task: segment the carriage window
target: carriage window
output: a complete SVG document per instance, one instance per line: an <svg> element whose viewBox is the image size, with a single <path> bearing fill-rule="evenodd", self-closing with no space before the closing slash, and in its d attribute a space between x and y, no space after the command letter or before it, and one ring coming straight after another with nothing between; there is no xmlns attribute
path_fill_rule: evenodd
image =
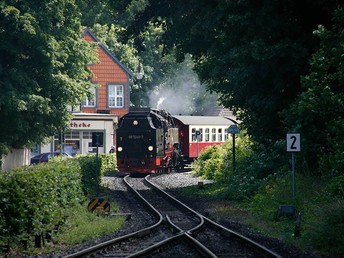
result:
<svg viewBox="0 0 344 258"><path fill-rule="evenodd" d="M198 129L192 128L192 133L191 131L192 135L192 141L194 142L198 141L197 140L196 132L200 133L198 135L198 140L200 143L203 139L203 129Z"/></svg>
<svg viewBox="0 0 344 258"><path fill-rule="evenodd" d="M212 128L212 142L216 142L216 128Z"/></svg>
<svg viewBox="0 0 344 258"><path fill-rule="evenodd" d="M198 140L199 142L203 141L203 129L198 129L198 130L200 133L199 137L198 135Z"/></svg>
<svg viewBox="0 0 344 258"><path fill-rule="evenodd" d="M221 142L223 141L222 130L220 127L218 130L218 141Z"/></svg>
<svg viewBox="0 0 344 258"><path fill-rule="evenodd" d="M192 130L192 141L195 142L196 140L196 133L195 135L196 130L194 127Z"/></svg>
<svg viewBox="0 0 344 258"><path fill-rule="evenodd" d="M209 130L210 132L209 128L206 128L205 131L205 141L208 142L209 140Z"/></svg>
<svg viewBox="0 0 344 258"><path fill-rule="evenodd" d="M226 133L224 135L224 141L227 141L229 135ZM226 132L226 129L224 129L224 132Z"/></svg>

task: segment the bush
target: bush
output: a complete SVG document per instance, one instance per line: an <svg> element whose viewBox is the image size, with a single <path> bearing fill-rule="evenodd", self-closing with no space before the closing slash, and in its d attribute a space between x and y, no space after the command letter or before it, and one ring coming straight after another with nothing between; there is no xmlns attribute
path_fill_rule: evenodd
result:
<svg viewBox="0 0 344 258"><path fill-rule="evenodd" d="M334 177L329 183L327 186L327 189L326 189L330 196L334 197L343 198L344 198L344 175L342 175L340 176Z"/></svg>
<svg viewBox="0 0 344 258"><path fill-rule="evenodd" d="M333 200L333 202L327 204L322 207L318 210L316 214L317 220L314 221L307 235L309 238L312 245L319 250L325 253L328 253L332 255L344 255L344 234L343 236L344 228L344 200Z"/></svg>
<svg viewBox="0 0 344 258"><path fill-rule="evenodd" d="M117 163L116 154L112 153L112 154L105 153L99 155L100 161L100 174L103 175L113 175L117 169Z"/></svg>
<svg viewBox="0 0 344 258"><path fill-rule="evenodd" d="M98 157L94 154L81 154L83 155L78 155L74 158L79 162L81 168L82 176L82 181L83 189L84 193L90 195L90 196L97 195L102 178L104 174L108 174L115 173L116 167L116 154L100 154Z"/></svg>
<svg viewBox="0 0 344 258"><path fill-rule="evenodd" d="M214 152L215 153L216 153L218 148L217 146L210 146L212 147L207 147L206 149L201 152L200 152L199 156L192 164L193 169L197 176L203 176L205 172L204 171L205 161L210 160ZM209 175L211 176L211 172Z"/></svg>
<svg viewBox="0 0 344 258"><path fill-rule="evenodd" d="M81 188L81 175L79 163L74 160L68 160L60 158L51 160L50 162L32 166L27 166L0 174L0 228L2 229L0 233L0 245L8 245L12 243L26 242L33 236L40 236L45 232L52 230L64 219L64 208L78 204L84 200L83 194Z"/></svg>
<svg viewBox="0 0 344 258"><path fill-rule="evenodd" d="M74 158L78 161L81 168L82 174L82 184L84 193L87 194L91 193L96 192L101 181L101 177L99 173L99 166L97 163L96 155L94 154L87 154L82 155L78 155Z"/></svg>

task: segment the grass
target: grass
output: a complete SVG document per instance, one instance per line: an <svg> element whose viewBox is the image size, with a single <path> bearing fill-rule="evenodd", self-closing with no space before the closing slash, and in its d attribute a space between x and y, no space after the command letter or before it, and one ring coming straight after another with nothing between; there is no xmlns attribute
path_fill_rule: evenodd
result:
<svg viewBox="0 0 344 258"><path fill-rule="evenodd" d="M328 192L328 180L325 178L318 178L300 174L296 177L296 199L292 195L292 188L290 175L283 176L273 179L261 186L257 193L251 197L240 201L231 199L230 193L234 191L227 188L232 186L215 183L211 185L205 185L203 189L196 187L189 187L180 190L182 194L192 197L211 197L212 203L218 203L214 216L223 216L232 217L247 225L253 230L268 236L280 239L291 246L295 246L305 251L316 252L326 255L331 255L337 257L344 257L344 211L344 201L341 195L332 196ZM296 209L301 215L301 237L294 237L296 222L294 218L287 218L283 217L276 221L276 214L280 205L294 205ZM224 200L230 205L223 204Z"/></svg>
<svg viewBox="0 0 344 258"><path fill-rule="evenodd" d="M56 241L60 244L66 244L73 245L81 243L87 240L95 239L103 235L118 231L123 225L126 219L124 216L114 216L98 215L94 212L88 212L85 207L80 207L70 210L68 216L66 223L62 225L58 233L55 237L55 241Z"/></svg>
<svg viewBox="0 0 344 258"><path fill-rule="evenodd" d="M34 248L32 243L25 251L19 246L12 248L10 256L33 255L41 255L51 253L51 252L63 249L67 246L77 245L85 241L95 239L101 236L115 232L121 229L125 223L126 217L124 216L115 216L115 212L119 210L119 204L112 199L109 190L105 188L100 188L101 192L99 194L106 197L102 197L110 202L110 212L108 215L100 214L98 216L96 212L90 212L87 210L88 204L87 202L75 207L72 207L66 210L66 221L59 227L57 232L52 232L52 240L50 241L45 240L42 248Z"/></svg>

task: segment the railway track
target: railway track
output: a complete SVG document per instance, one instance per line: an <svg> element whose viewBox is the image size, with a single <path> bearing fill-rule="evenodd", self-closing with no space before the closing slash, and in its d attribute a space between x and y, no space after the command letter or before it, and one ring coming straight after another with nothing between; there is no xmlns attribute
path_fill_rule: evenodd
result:
<svg viewBox="0 0 344 258"><path fill-rule="evenodd" d="M151 225L134 232L108 241L67 256L68 257L157 257L237 257L280 257L280 256L261 245L239 234L216 223L196 212L161 189L149 180L150 176L143 178L132 178L128 176L123 178L129 190L146 208L155 218L155 222Z"/></svg>

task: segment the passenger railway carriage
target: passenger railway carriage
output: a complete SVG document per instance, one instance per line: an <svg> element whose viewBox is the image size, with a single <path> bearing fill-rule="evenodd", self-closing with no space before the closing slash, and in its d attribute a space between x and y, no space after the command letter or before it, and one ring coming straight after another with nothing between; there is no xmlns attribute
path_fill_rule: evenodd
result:
<svg viewBox="0 0 344 258"><path fill-rule="evenodd" d="M177 169L182 169L186 163L190 163L193 159L198 157L199 153L209 146L218 145L223 143L228 139L227 130L229 126L235 124L235 121L223 117L213 116L172 116L167 112L163 110L157 110L149 108L131 108L128 114L127 114L120 119L118 128L116 133L117 141L117 164L120 172L129 173L155 173Z"/></svg>
<svg viewBox="0 0 344 258"><path fill-rule="evenodd" d="M189 162L198 157L199 153L204 150L207 146L219 145L223 143L227 140L228 136L227 131L229 126L235 124L236 122L230 119L224 117L216 116L173 116L174 121L179 130L179 135L181 152L185 159Z"/></svg>

